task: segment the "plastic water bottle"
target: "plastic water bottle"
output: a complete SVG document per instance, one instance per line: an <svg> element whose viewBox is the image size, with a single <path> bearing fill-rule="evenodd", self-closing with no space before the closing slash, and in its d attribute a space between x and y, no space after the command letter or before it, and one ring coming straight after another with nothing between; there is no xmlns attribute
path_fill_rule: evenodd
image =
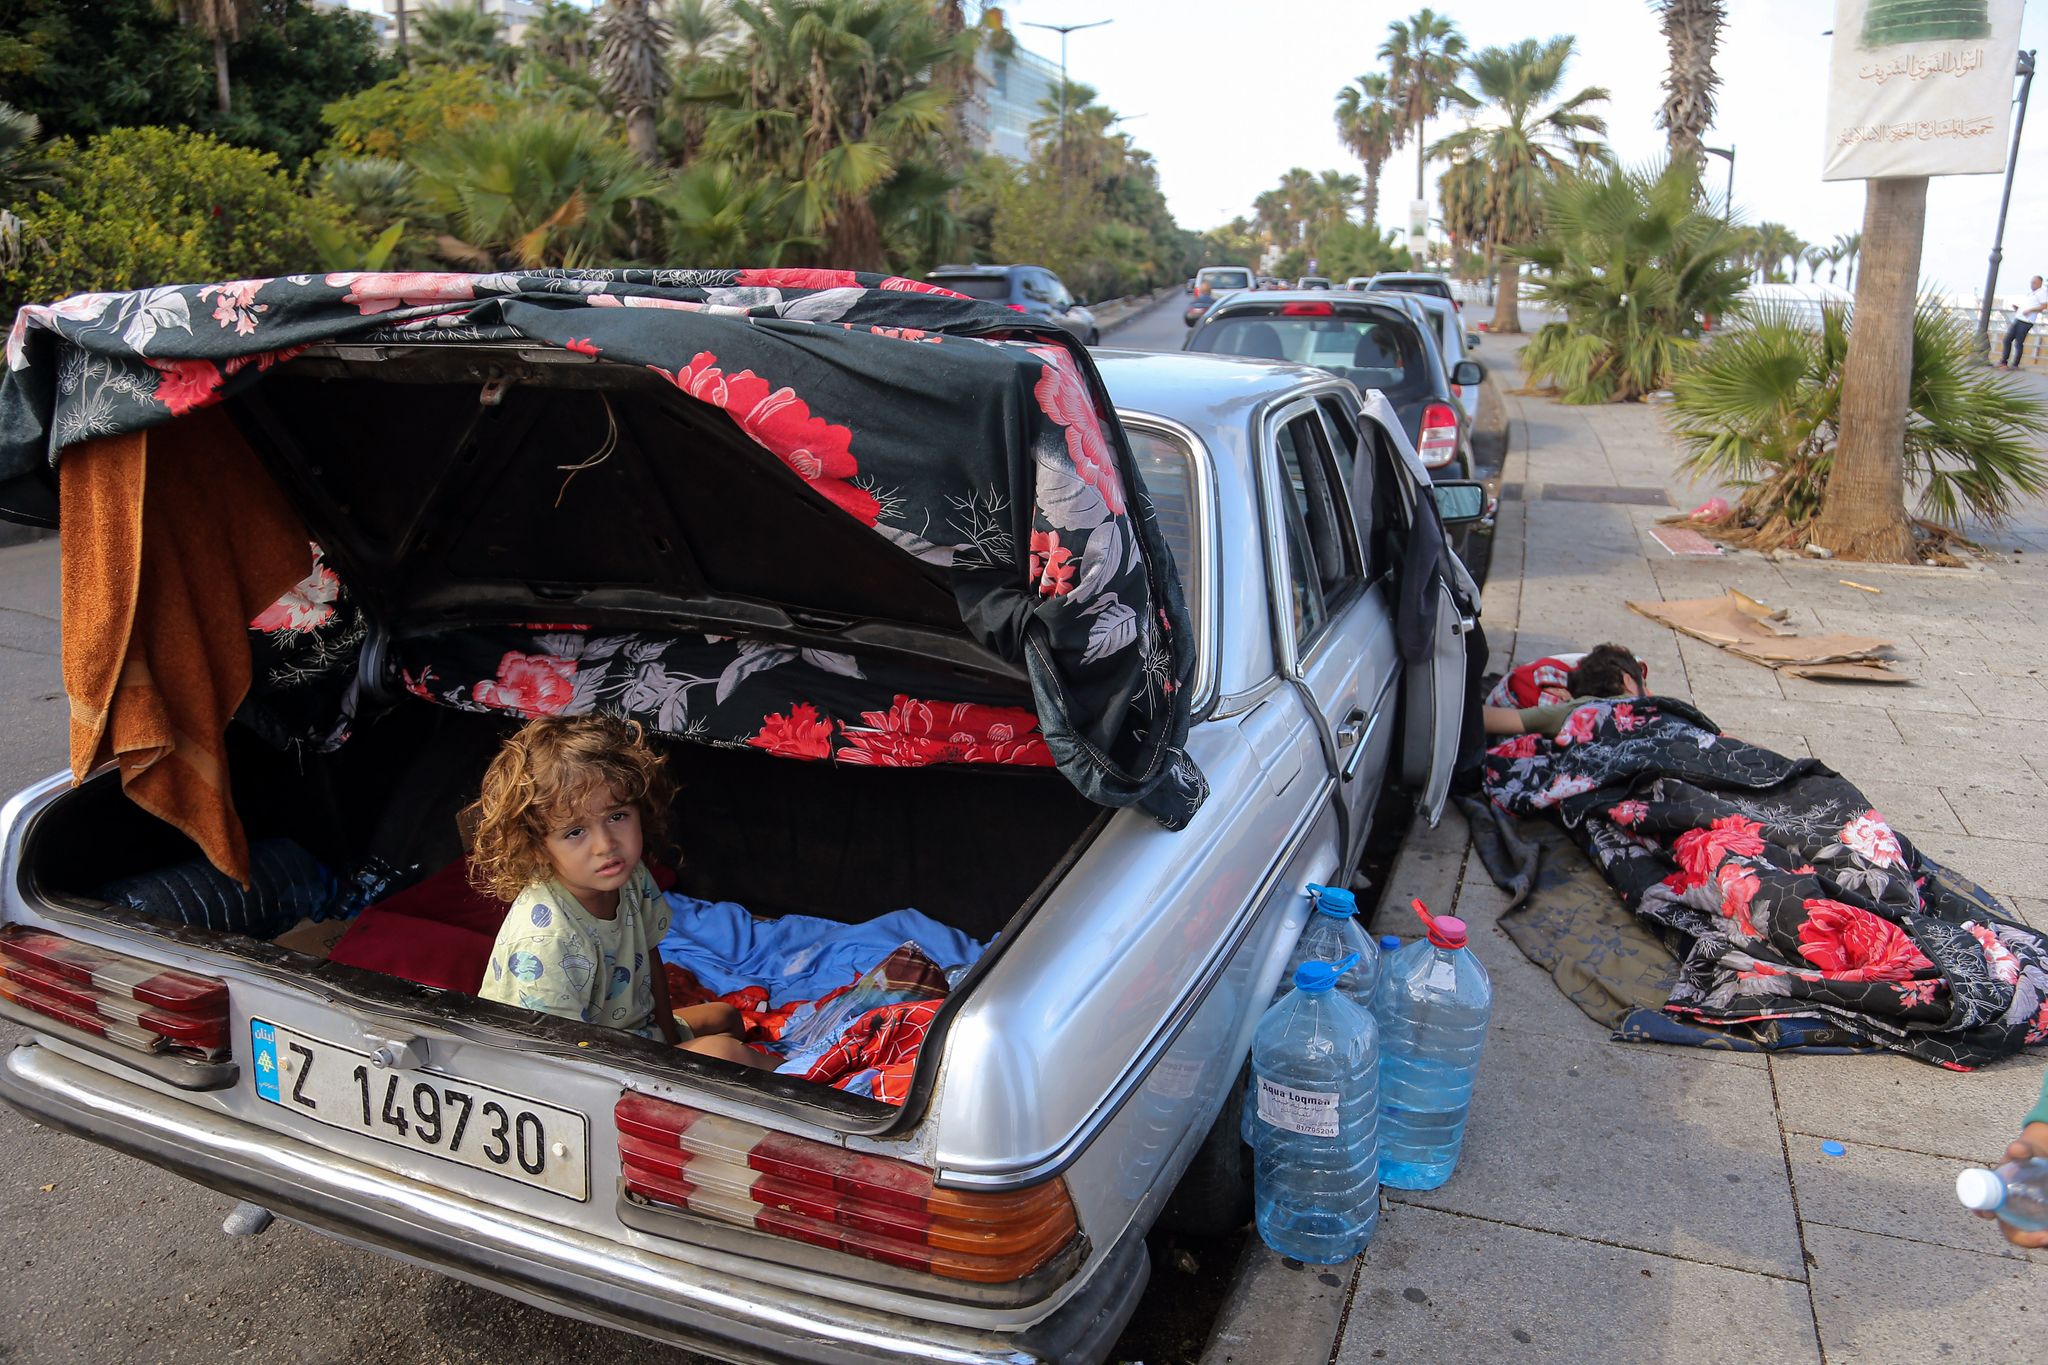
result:
<svg viewBox="0 0 2048 1365"><path fill-rule="evenodd" d="M1310 962L1297 969L1294 988L1260 1018L1252 1048L1252 1094L1261 1118L1254 1152L1254 1196L1257 1227L1262 1240L1277 1253L1310 1264L1331 1264L1351 1259L1364 1249L1376 1228L1378 1213L1378 1045L1372 1017L1334 988L1349 963Z"/></svg>
<svg viewBox="0 0 2048 1365"><path fill-rule="evenodd" d="M1282 977L1283 983L1292 981L1296 969L1309 960L1336 963L1349 959L1355 962L1339 981L1336 988L1369 1013L1380 962L1379 950L1374 940L1366 935L1357 920L1359 906L1353 893L1344 889L1310 884L1307 889L1312 899L1312 911Z"/></svg>
<svg viewBox="0 0 2048 1365"><path fill-rule="evenodd" d="M1964 1207L1977 1211L1995 1212L2000 1222L2017 1230L2029 1232L2048 1230L2048 1159L2035 1157L2016 1162L2007 1162L1995 1169L1972 1168L1961 1172L1957 1179L1957 1194Z"/></svg>
<svg viewBox="0 0 2048 1365"><path fill-rule="evenodd" d="M1382 1044L1380 1180L1396 1189L1428 1190L1445 1183L1457 1163L1490 1015L1492 992L1487 972L1467 946L1467 926L1454 916L1434 917L1419 900L1411 903L1428 927L1427 935L1396 952L1382 975L1374 1010Z"/></svg>
<svg viewBox="0 0 2048 1365"><path fill-rule="evenodd" d="M1353 893L1343 889L1310 884L1306 887L1313 907L1289 960L1273 1000L1278 1001L1291 989L1297 971L1305 962L1318 961L1334 964L1348 960L1353 961L1336 988L1369 1014L1380 965L1379 950L1357 923L1358 904ZM1256 1142L1258 1120L1255 1103L1245 1104L1240 1133L1248 1146Z"/></svg>
<svg viewBox="0 0 2048 1365"><path fill-rule="evenodd" d="M1379 970L1375 973L1373 990L1376 999L1379 984L1384 978L1393 957L1401 948L1401 941L1397 935L1381 935L1378 941L1380 952Z"/></svg>

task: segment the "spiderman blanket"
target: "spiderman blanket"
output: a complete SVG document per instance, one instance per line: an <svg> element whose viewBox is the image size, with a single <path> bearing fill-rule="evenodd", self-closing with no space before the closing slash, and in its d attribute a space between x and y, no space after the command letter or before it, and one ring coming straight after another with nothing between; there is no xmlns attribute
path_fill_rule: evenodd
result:
<svg viewBox="0 0 2048 1365"><path fill-rule="evenodd" d="M1554 815L1636 914L1661 929L1680 954L1678 978L1665 1010L1703 1023L1730 1024L1795 1016L1815 1017L1860 1038L1954 1069L1970 1069L2048 1038L2048 939L1950 888L1850 783L1814 759L1794 760L1722 734L1704 714L1676 700L1655 698L1596 702L1575 711L1554 739L1527 734L1493 747L1486 758L1486 785L1494 802L1519 816Z"/></svg>
<svg viewBox="0 0 2048 1365"><path fill-rule="evenodd" d="M901 1106L907 1096L919 1053L948 990L945 972L915 944L905 942L850 984L839 986L815 1000L794 1000L773 1006L768 986L752 985L718 995L707 989L690 969L673 962L664 963L673 1008L722 999L740 1012L746 1042L778 1060L777 1071Z"/></svg>

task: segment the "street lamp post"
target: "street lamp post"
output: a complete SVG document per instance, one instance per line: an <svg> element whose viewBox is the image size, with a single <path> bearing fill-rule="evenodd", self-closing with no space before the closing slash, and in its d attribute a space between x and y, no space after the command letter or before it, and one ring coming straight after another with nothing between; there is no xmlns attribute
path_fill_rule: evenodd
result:
<svg viewBox="0 0 2048 1365"><path fill-rule="evenodd" d="M1728 173L1724 209L1724 218L1732 221L1733 203L1733 180L1735 168L1736 148L1732 143L1730 148L1702 147L1703 152L1724 158L1728 163Z"/></svg>
<svg viewBox="0 0 2048 1365"><path fill-rule="evenodd" d="M1068 89L1067 74L1067 38L1070 33L1106 25L1114 21L1106 19L1082 24L1063 25L1024 21L1024 25L1059 32L1061 40L1059 107L1059 170L1062 195L1065 191L1067 178L1067 114Z"/></svg>
<svg viewBox="0 0 2048 1365"><path fill-rule="evenodd" d="M2035 71L2035 50L2025 50L2018 54L2016 73L2021 83L2017 99L2018 105L1993 248L1990 254L1987 277L1978 325L1979 353L1988 359L1990 319L1996 286L2002 262L2002 242L2032 79Z"/></svg>

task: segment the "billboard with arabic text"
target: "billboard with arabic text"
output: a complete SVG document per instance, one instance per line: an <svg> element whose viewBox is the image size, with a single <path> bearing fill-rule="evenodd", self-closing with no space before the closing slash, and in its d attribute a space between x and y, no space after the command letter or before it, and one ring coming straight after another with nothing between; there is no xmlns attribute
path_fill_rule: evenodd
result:
<svg viewBox="0 0 2048 1365"><path fill-rule="evenodd" d="M1836 180L1995 173L2005 170L2023 0L1837 0L1823 179Z"/></svg>

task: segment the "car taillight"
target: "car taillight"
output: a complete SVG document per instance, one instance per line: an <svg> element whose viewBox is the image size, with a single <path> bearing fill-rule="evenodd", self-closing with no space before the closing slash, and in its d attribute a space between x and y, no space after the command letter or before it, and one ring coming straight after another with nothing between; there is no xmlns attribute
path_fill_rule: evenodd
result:
<svg viewBox="0 0 2048 1365"><path fill-rule="evenodd" d="M1079 1227L1063 1181L1057 1178L1025 1190L988 1193L937 1188L929 1171L908 1163L853 1152L627 1091L615 1107L623 1181L629 1195L646 1202L882 1262L960 1280L987 1283L1015 1282L1039 1268L1074 1237Z"/></svg>
<svg viewBox="0 0 2048 1365"><path fill-rule="evenodd" d="M1424 465L1433 468L1450 463L1457 456L1457 422L1455 413L1449 405L1433 402L1425 408L1422 420L1419 453Z"/></svg>
<svg viewBox="0 0 2048 1365"><path fill-rule="evenodd" d="M1004 305L1011 310L1021 313L1026 313L1029 311L1025 306L1012 303Z"/></svg>
<svg viewBox="0 0 2048 1365"><path fill-rule="evenodd" d="M1334 308L1329 303L1317 302L1295 302L1281 305L1280 316L1330 316L1334 314Z"/></svg>
<svg viewBox="0 0 2048 1365"><path fill-rule="evenodd" d="M228 1049L228 989L224 982L156 966L38 930L11 925L0 929L0 999L100 1038L145 1052L171 1050L214 1058Z"/></svg>

